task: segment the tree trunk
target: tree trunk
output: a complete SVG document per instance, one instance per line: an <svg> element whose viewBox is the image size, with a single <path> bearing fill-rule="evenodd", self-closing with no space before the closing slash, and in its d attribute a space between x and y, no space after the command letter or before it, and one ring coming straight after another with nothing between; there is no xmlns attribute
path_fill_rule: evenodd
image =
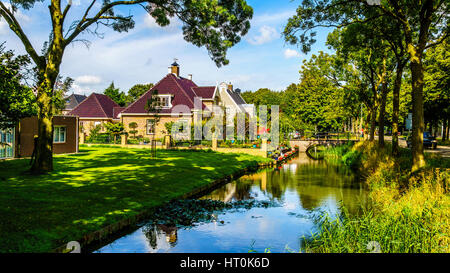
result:
<svg viewBox="0 0 450 273"><path fill-rule="evenodd" d="M64 49L62 45L62 35L58 33L59 34L55 34L51 44L47 62L45 66L39 68L38 75L39 82L37 92L38 118L38 137L36 151L36 157L31 168L32 173L36 174L49 172L53 170L53 159L52 155L53 135L53 124L52 120L53 116L53 104L54 86L59 73L59 70L62 59Z"/></svg>
<svg viewBox="0 0 450 273"><path fill-rule="evenodd" d="M379 112L379 122L378 120L379 126L379 132L378 136L379 136L378 142L380 147L384 147L385 142L384 141L384 129L385 113L385 109L387 96L388 90L387 82L385 80L382 85L382 91Z"/></svg>
<svg viewBox="0 0 450 273"><path fill-rule="evenodd" d="M35 159L31 168L32 173L38 174L52 171L53 169L52 147L53 143L53 131L52 120L53 116L51 106L52 108L51 98L48 94L46 90L39 90L45 88L45 83L40 85L41 86L37 89L39 94L37 100L38 105L40 105L38 112L38 132L37 147L34 147L35 151Z"/></svg>
<svg viewBox="0 0 450 273"><path fill-rule="evenodd" d="M402 77L404 68L404 64L401 60L397 64L396 72L396 76L393 89L393 104L392 127L392 155L398 156L399 152L399 143L398 139L399 125L399 119L400 97L400 93L402 82Z"/></svg>
<svg viewBox="0 0 450 273"><path fill-rule="evenodd" d="M374 141L375 134L376 120L376 114L377 112L375 107L371 109L370 116L370 132L369 141Z"/></svg>
<svg viewBox="0 0 450 273"><path fill-rule="evenodd" d="M424 74L421 56L418 56L412 60L410 65L412 81L412 157L413 161L412 170L413 172L418 170L425 166L425 162L423 145L424 120L423 109L423 86Z"/></svg>
<svg viewBox="0 0 450 273"><path fill-rule="evenodd" d="M441 137L444 142L446 139L446 134L447 124L447 120L444 119L442 125L442 132Z"/></svg>
<svg viewBox="0 0 450 273"><path fill-rule="evenodd" d="M449 137L450 129L449 131L450 123L450 119L447 119L446 124L447 124L445 133L446 137L446 140L449 140L450 139Z"/></svg>

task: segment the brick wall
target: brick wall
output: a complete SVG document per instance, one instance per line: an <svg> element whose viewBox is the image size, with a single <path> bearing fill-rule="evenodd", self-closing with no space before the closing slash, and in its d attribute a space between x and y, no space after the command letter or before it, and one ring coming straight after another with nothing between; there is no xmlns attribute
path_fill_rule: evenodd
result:
<svg viewBox="0 0 450 273"><path fill-rule="evenodd" d="M127 133L128 131L130 139L133 135L129 133L134 129L129 128L129 123L136 122L138 126L135 130L138 131L135 136L141 136L145 138L151 138L152 135L147 134L147 120L155 117L150 115L148 116L138 116L124 115L121 119L125 127L125 130ZM159 139L163 137L166 130L165 123L171 122L175 122L179 120L185 119L192 120L191 118L166 116L159 116L159 121L156 126L155 131L155 138Z"/></svg>
<svg viewBox="0 0 450 273"><path fill-rule="evenodd" d="M38 134L38 128L37 117L28 117L30 118L25 118L20 121L20 125L16 126L15 153L16 157L27 157L31 156L34 149L34 136ZM74 153L78 151L78 139L77 126L78 118L73 116L54 116L53 119L53 126L66 126L66 141L63 143L53 143L53 154L70 153Z"/></svg>

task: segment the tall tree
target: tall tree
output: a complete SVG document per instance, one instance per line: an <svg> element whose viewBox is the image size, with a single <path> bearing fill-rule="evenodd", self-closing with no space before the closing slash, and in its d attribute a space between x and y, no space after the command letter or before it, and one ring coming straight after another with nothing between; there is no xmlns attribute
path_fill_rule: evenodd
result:
<svg viewBox="0 0 450 273"><path fill-rule="evenodd" d="M24 75L22 74L24 67L29 65L30 61L27 55L14 56L13 50L5 51L4 44L0 44L0 129L14 126L21 118L33 115L36 113L37 107L35 97L32 91L32 89L23 84Z"/></svg>
<svg viewBox="0 0 450 273"><path fill-rule="evenodd" d="M243 0L225 0L219 1L199 0L195 1L187 0L103 0L101 4L94 0L90 1L80 18L68 23L68 14L72 7L72 1L68 1L65 5L59 0L49 0L49 15L52 25L48 49L44 55L38 53L17 19L17 11L21 9L30 10L38 0L11 0L9 6L0 1L0 15L20 40L37 68L38 137L36 159L32 167L32 171L37 173L51 171L53 167L52 152L52 126L54 87L67 46L77 40L81 33L88 32L98 34L97 30L98 26L105 26L119 32L125 32L134 27L133 15L122 15L115 12L115 8L134 5L143 7L148 14L153 17L160 26L166 26L170 24L170 19L177 16L183 23L183 32L185 40L197 46L205 46L210 56L218 66L225 65L229 62L226 57L227 50L240 41L242 36L248 32L253 12L252 8Z"/></svg>
<svg viewBox="0 0 450 273"><path fill-rule="evenodd" d="M105 89L103 93L110 98L120 106L122 107L126 105L127 101L127 97L126 97L125 93L118 88L115 88L114 82L110 82L112 83Z"/></svg>
<svg viewBox="0 0 450 273"><path fill-rule="evenodd" d="M304 0L297 10L297 14L290 18L283 33L287 42L301 45L303 51L308 52L316 41L316 27L342 27L357 23L367 24L376 19L382 17L390 18L386 21L400 24L402 31L401 42L405 44L407 50L411 73L413 123L412 146L413 164L411 170L415 171L425 166L423 150L423 133L424 129L423 108L424 69L422 62L425 49L432 47L446 40L449 36L450 4L448 0L423 0L419 1L401 0L390 0L382 1L378 4L374 4L373 1L351 0L343 1L339 0L319 1Z"/></svg>
<svg viewBox="0 0 450 273"><path fill-rule="evenodd" d="M141 97L142 95L148 91L154 86L153 83L148 83L150 84L137 84L130 88L128 91L127 95L128 95L127 99L128 103L131 103L135 101Z"/></svg>

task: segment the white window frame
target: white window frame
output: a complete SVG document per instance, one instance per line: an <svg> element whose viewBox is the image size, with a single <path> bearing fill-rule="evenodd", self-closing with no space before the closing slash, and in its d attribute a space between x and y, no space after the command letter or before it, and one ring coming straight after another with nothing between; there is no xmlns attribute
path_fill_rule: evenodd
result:
<svg viewBox="0 0 450 273"><path fill-rule="evenodd" d="M65 126L54 126L53 137L53 143L56 143L60 144L62 143L66 143L67 135L67 127ZM61 134L61 128L64 128L64 140L62 141L60 140ZM59 134L58 139L59 140L55 141L55 134L57 133Z"/></svg>
<svg viewBox="0 0 450 273"><path fill-rule="evenodd" d="M155 119L147 119L146 122L146 134L149 135L154 135L155 133L156 128L155 127ZM151 122L152 131L150 134L149 129L150 129L149 124Z"/></svg>
<svg viewBox="0 0 450 273"><path fill-rule="evenodd" d="M166 98L168 102L168 105L159 105L158 107L163 109L167 109L172 108L172 95L158 95L158 104L163 102L163 99Z"/></svg>

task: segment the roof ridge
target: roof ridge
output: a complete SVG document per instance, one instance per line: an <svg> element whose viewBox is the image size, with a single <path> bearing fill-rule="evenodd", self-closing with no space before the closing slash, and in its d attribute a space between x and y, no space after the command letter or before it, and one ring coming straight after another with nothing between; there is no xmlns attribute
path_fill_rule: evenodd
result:
<svg viewBox="0 0 450 273"><path fill-rule="evenodd" d="M104 110L102 105L99 101L97 95L105 95L103 94L92 93L96 95L94 96L97 102L100 107L106 118L108 118L108 116Z"/></svg>
<svg viewBox="0 0 450 273"><path fill-rule="evenodd" d="M94 95L92 94L96 94L95 93L91 93L90 95L86 97L86 99L81 102L70 111L69 113L74 111L86 100L90 97Z"/></svg>
<svg viewBox="0 0 450 273"><path fill-rule="evenodd" d="M170 75L168 74L160 80L152 87L146 92L143 94L137 99L129 105L127 106L126 107L122 112L125 112L127 110L143 97L149 92L153 90L157 85L167 77Z"/></svg>
<svg viewBox="0 0 450 273"><path fill-rule="evenodd" d="M181 85L180 85L176 79L177 78L172 78L182 91L188 98L194 106L195 107L194 101L192 101L192 100ZM170 74L174 77L176 77L172 74ZM195 92L194 93L195 95Z"/></svg>

